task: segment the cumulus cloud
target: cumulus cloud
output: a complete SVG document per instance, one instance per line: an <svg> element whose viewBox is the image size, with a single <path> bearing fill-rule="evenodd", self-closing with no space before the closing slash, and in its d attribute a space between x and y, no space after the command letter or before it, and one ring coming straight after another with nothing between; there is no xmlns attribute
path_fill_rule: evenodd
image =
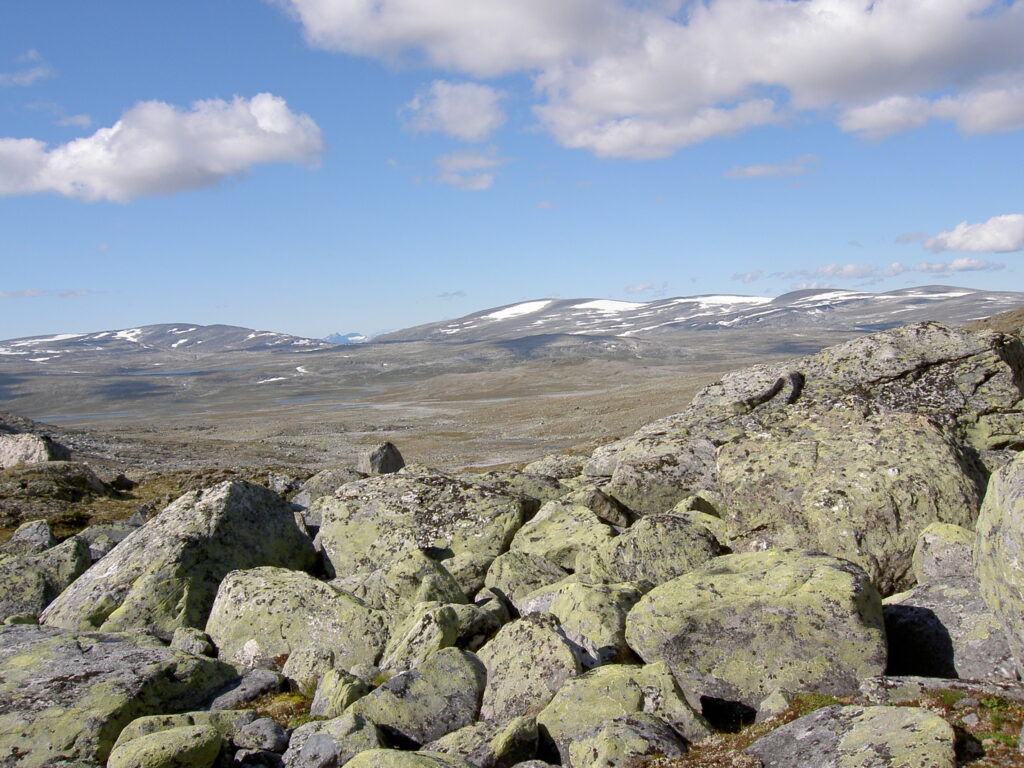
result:
<svg viewBox="0 0 1024 768"><path fill-rule="evenodd" d="M504 94L488 86L472 83L453 83L441 80L435 80L404 105L402 112L410 129L417 131L434 131L444 133L464 141L477 142L488 139L506 120L500 102Z"/></svg>
<svg viewBox="0 0 1024 768"><path fill-rule="evenodd" d="M507 162L504 158L497 157L496 150L492 148L485 151L471 150L458 151L439 156L436 161L439 169L438 181L469 191L483 191L491 188L495 180L493 171Z"/></svg>
<svg viewBox="0 0 1024 768"><path fill-rule="evenodd" d="M816 170L819 164L819 158L811 153L799 157L787 163L776 165L756 165L740 167L735 167L725 172L724 176L728 178L740 179L774 177L790 177L806 175Z"/></svg>
<svg viewBox="0 0 1024 768"><path fill-rule="evenodd" d="M188 111L160 101L141 102L125 112L112 127L100 129L93 134L52 148L35 139L0 138L0 196L50 192L87 201L107 200L125 203L136 198L213 186L226 178L243 175L253 166L266 163L287 162L315 165L324 147L318 126L308 115L292 113L284 100L265 92L250 99L236 97L230 102L219 99L196 101Z"/></svg>
<svg viewBox="0 0 1024 768"><path fill-rule="evenodd" d="M42 58L38 51L31 49L18 57L16 61L21 66L12 72L0 73L0 86L30 86L39 80L54 77L54 71Z"/></svg>
<svg viewBox="0 0 1024 768"><path fill-rule="evenodd" d="M963 221L952 230L939 233L925 241L924 246L932 251L985 252L1003 253L1024 250L1024 214L1008 214L993 217L984 222L973 224Z"/></svg>
<svg viewBox="0 0 1024 768"><path fill-rule="evenodd" d="M661 157L687 145L781 120L805 109L837 114L843 129L878 138L937 119L954 120L963 131L990 132L1020 128L1022 103L1018 93L1024 78L1024 2L1003 0L885 0L704 0L695 3L678 0L489 0L485 3L452 3L448 0L271 0L286 8L301 24L311 45L386 60L436 67L479 79L522 72L534 77L538 119L561 143L610 157Z"/></svg>

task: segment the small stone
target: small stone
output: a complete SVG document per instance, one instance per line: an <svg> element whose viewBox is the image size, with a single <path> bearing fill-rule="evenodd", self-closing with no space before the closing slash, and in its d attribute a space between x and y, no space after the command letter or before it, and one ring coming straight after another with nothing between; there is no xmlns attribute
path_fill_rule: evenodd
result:
<svg viewBox="0 0 1024 768"><path fill-rule="evenodd" d="M270 718L265 717L256 720L244 726L234 735L233 740L237 747L248 749L264 750L276 753L282 753L288 748L288 734L282 726Z"/></svg>
<svg viewBox="0 0 1024 768"><path fill-rule="evenodd" d="M976 713L972 712L963 717L960 722L969 727L977 727L980 723L980 717Z"/></svg>
<svg viewBox="0 0 1024 768"><path fill-rule="evenodd" d="M359 456L358 471L368 474L389 474L397 472L405 466L404 459L396 446L388 441L368 451Z"/></svg>
<svg viewBox="0 0 1024 768"><path fill-rule="evenodd" d="M214 647L208 635L203 631L190 627L180 627L175 630L169 647L195 655L214 656Z"/></svg>

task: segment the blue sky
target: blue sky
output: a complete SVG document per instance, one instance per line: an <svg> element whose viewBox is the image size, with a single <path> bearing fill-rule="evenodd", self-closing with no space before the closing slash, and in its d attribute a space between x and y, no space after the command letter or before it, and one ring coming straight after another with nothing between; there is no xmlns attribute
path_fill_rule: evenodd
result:
<svg viewBox="0 0 1024 768"><path fill-rule="evenodd" d="M775 295L808 285L880 290L934 283L1023 291L1024 195L1024 0L703 0L281 0L35 1L0 7L0 338L121 328L160 322L226 323L312 336L338 331L378 332L537 297L651 298L708 293Z"/></svg>

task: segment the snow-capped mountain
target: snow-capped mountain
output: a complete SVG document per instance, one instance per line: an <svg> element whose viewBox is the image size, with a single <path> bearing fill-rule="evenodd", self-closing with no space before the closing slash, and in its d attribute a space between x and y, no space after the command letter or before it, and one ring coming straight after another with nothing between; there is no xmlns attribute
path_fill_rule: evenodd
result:
<svg viewBox="0 0 1024 768"><path fill-rule="evenodd" d="M322 340L332 344L343 345L364 343L369 341L369 337L359 333L349 333L343 334L339 332L327 336Z"/></svg>
<svg viewBox="0 0 1024 768"><path fill-rule="evenodd" d="M738 295L707 295L665 299L643 303L602 299L538 299L477 312L455 320L423 325L377 337L374 341L401 341L422 340L460 342L520 338L533 335L566 334L647 338L662 337L683 331L768 328L871 331L929 319L957 325L1024 305L1024 292L993 292L945 286L925 286L881 293L831 289L795 291L775 298Z"/></svg>
<svg viewBox="0 0 1024 768"><path fill-rule="evenodd" d="M0 341L0 355L20 357L39 362L75 355L93 356L104 352L106 356L158 351L204 354L238 351L308 351L328 348L335 346L324 341L253 329L224 325L201 326L184 323L142 326L134 328L90 333L68 333L49 336L30 337Z"/></svg>

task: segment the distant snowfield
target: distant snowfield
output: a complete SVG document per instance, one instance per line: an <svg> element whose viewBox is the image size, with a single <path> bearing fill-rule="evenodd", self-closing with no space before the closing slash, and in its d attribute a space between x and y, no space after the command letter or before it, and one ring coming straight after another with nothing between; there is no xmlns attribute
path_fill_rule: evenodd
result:
<svg viewBox="0 0 1024 768"><path fill-rule="evenodd" d="M611 313L625 312L642 308L649 305L646 303L641 303L611 300L595 300L575 305L574 304L573 309L585 309Z"/></svg>
<svg viewBox="0 0 1024 768"><path fill-rule="evenodd" d="M499 320L508 319L536 312L541 310L553 303L551 300L540 300L514 305L483 316L488 319Z"/></svg>

